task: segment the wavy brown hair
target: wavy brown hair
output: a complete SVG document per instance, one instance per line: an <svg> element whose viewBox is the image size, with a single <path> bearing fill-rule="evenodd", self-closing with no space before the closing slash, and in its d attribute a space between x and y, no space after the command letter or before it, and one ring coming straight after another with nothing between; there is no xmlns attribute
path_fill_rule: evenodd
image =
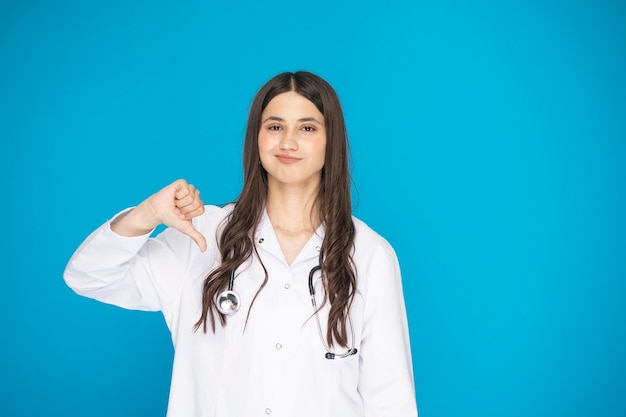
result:
<svg viewBox="0 0 626 417"><path fill-rule="evenodd" d="M264 210L268 189L267 173L260 163L258 136L261 125L261 114L270 101L279 94L294 91L311 101L324 117L326 136L325 162L321 174L321 181L315 201L321 221L325 226L325 234L321 249L323 254L322 273L325 297L322 306L329 301L330 307L326 339L331 347L335 342L344 347L348 346L347 326L348 316L356 289L356 269L351 257L354 241L355 230L352 218L352 207L350 191L351 180L349 169L349 146L342 108L336 92L325 80L310 72L300 71L294 73L286 72L276 75L260 88L251 105L248 120L243 151L244 181L242 191L218 236L218 244L222 263L205 278L202 293L202 314L195 326L196 331L200 326L207 332L207 320L210 320L211 327L214 332L217 317L224 326L227 318L216 309L216 297L228 287L231 271L235 270L251 256L258 256L254 242L254 233ZM265 279L252 301L248 316L256 298L267 282L268 274L261 260L265 275Z"/></svg>

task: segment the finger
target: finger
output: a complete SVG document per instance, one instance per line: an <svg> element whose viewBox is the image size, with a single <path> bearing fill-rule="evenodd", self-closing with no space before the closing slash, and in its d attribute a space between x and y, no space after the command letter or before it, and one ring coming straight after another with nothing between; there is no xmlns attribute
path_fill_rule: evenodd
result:
<svg viewBox="0 0 626 417"><path fill-rule="evenodd" d="M175 206L179 208L183 208L197 203L197 201L195 197L195 195L188 195L180 199L176 199L174 202Z"/></svg>
<svg viewBox="0 0 626 417"><path fill-rule="evenodd" d="M180 180L176 180L172 185L174 186L174 194L175 198L178 193L186 189L188 186L189 185L186 180L182 179L178 179Z"/></svg>
<svg viewBox="0 0 626 417"><path fill-rule="evenodd" d="M204 205L203 201L200 198L200 194L198 190L195 190L194 194L186 197L181 200L175 202L175 206L180 209L181 213L187 213L195 210L199 207Z"/></svg>
<svg viewBox="0 0 626 417"><path fill-rule="evenodd" d="M188 189L189 193L183 197L175 199L175 205L180 208L188 206L193 204L200 200L200 191L192 187Z"/></svg>
<svg viewBox="0 0 626 417"><path fill-rule="evenodd" d="M181 231L192 239L198 246L203 253L207 249L207 243L205 237L193 226L191 222L187 222L187 227L181 229Z"/></svg>
<svg viewBox="0 0 626 417"><path fill-rule="evenodd" d="M175 212L178 217L182 219L190 219L204 213L204 206L201 202L192 204L183 208L175 208Z"/></svg>
<svg viewBox="0 0 626 417"><path fill-rule="evenodd" d="M203 214L205 210L205 206L202 204L198 206L195 209L187 211L180 211L179 209L179 215L182 219L189 220L195 217L199 216ZM184 210L188 208L183 209Z"/></svg>
<svg viewBox="0 0 626 417"><path fill-rule="evenodd" d="M175 198L177 200L181 200L188 197L189 196L193 197L195 194L195 187L192 185L185 182L182 184L176 189Z"/></svg>

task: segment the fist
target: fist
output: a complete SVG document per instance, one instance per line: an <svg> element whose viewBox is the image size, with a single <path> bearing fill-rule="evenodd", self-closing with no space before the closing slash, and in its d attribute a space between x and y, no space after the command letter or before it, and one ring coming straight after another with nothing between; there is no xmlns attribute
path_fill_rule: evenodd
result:
<svg viewBox="0 0 626 417"><path fill-rule="evenodd" d="M180 179L167 186L150 197L146 201L146 208L156 224L162 224L176 229L192 238L203 252L207 248L206 240L202 234L196 230L191 221L194 217L201 216L204 212L204 204L200 197L200 192L192 185L188 183L184 179Z"/></svg>

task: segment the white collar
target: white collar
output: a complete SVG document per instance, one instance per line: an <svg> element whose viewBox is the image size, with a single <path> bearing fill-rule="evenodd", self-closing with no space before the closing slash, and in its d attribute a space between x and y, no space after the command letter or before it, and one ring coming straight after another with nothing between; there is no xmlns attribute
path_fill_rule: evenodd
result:
<svg viewBox="0 0 626 417"><path fill-rule="evenodd" d="M264 209L261 218L254 235L254 242L261 255L261 250L275 257L287 265L287 263L266 210ZM305 245L292 264L293 267L300 262L308 261L312 258L318 258L325 233L325 226L321 224Z"/></svg>

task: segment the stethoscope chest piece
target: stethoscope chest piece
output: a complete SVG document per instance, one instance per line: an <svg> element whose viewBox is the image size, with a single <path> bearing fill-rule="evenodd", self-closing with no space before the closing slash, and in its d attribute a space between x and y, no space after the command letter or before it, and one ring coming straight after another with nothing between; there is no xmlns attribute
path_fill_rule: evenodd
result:
<svg viewBox="0 0 626 417"><path fill-rule="evenodd" d="M228 282L228 288L226 291L222 291L217 297L217 311L225 315L233 314L238 310L241 303L239 296L233 289L233 285L235 281L235 272L233 269L230 273L230 279Z"/></svg>
<svg viewBox="0 0 626 417"><path fill-rule="evenodd" d="M231 290L227 290L222 292L218 297L217 302L217 308L220 313L227 315L234 313L239 310L240 306L240 300L239 296L235 292Z"/></svg>

